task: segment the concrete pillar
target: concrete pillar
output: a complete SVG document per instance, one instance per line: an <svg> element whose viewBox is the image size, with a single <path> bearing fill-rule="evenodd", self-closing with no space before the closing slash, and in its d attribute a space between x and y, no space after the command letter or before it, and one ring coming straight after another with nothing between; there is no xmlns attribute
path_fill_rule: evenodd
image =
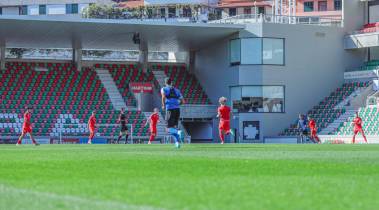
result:
<svg viewBox="0 0 379 210"><path fill-rule="evenodd" d="M73 52L73 60L76 66L78 71L81 71L82 67L82 49L78 48L79 49L74 49Z"/></svg>
<svg viewBox="0 0 379 210"><path fill-rule="evenodd" d="M190 72L194 72L195 70L195 63L196 51L192 50L189 53L189 54L188 58L189 56L188 68Z"/></svg>
<svg viewBox="0 0 379 210"><path fill-rule="evenodd" d="M4 46L0 46L0 69L5 69L5 53L6 47Z"/></svg>
<svg viewBox="0 0 379 210"><path fill-rule="evenodd" d="M139 48L140 48L139 51L140 52L139 55L139 62L143 70L143 72L147 72L148 66L148 50L147 43L146 43L141 40L141 42Z"/></svg>

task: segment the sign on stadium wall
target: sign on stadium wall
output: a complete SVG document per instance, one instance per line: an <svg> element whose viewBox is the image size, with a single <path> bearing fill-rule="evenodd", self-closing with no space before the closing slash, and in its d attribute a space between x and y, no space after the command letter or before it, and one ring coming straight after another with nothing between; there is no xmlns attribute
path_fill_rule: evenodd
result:
<svg viewBox="0 0 379 210"><path fill-rule="evenodd" d="M133 93L152 93L153 91L153 85L150 83L135 82L131 82L130 85L130 87Z"/></svg>
<svg viewBox="0 0 379 210"><path fill-rule="evenodd" d="M369 70L365 71L357 71L345 72L344 75L344 79L353 79L370 78L377 78L378 76L378 70Z"/></svg>

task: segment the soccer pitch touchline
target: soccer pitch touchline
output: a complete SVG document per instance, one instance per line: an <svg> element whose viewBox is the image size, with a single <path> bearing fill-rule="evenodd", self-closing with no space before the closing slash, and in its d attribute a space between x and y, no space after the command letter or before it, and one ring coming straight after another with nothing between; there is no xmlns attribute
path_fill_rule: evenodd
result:
<svg viewBox="0 0 379 210"><path fill-rule="evenodd" d="M96 200L75 196L65 195L61 195L53 193L47 192L42 192L26 189L18 188L0 184L0 209L12 209L12 206L3 206L6 200L13 200L8 197L15 197L15 199L19 198L23 198L23 203L25 198L30 198L30 202L26 203L40 207L44 206L49 209L53 209L57 207L56 203L63 202L67 208L72 209L103 209L136 210L165 210L162 208L158 208L147 206L143 206L131 205L123 203L112 201L106 201ZM14 201L13 204L18 205ZM28 206L32 209L34 207Z"/></svg>

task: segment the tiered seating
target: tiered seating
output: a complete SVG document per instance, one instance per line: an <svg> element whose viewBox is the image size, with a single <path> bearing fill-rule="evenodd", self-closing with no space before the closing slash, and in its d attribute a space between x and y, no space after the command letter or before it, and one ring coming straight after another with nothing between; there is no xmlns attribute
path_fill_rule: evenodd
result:
<svg viewBox="0 0 379 210"><path fill-rule="evenodd" d="M358 31L361 33L368 33L379 32L379 22L375 22L377 23L373 23L365 24L364 27L360 30Z"/></svg>
<svg viewBox="0 0 379 210"><path fill-rule="evenodd" d="M349 96L356 90L362 87L366 87L370 85L370 82L355 82L351 83L347 83L343 84L342 88L339 88L332 93L317 105L313 107L313 109L306 114L315 119L319 131L326 127L347 110L344 109L336 108L336 104L337 105ZM295 123L279 135L288 136L298 136L299 133L296 127L298 125Z"/></svg>
<svg viewBox="0 0 379 210"><path fill-rule="evenodd" d="M80 71L76 71L75 67L68 63L32 63L12 62L7 64L5 70L0 70L0 91L1 95L0 108L0 128L1 136L18 136L21 128L23 113L28 105L33 107L33 113L32 120L34 129L33 131L36 136L58 136L59 122L72 123L76 125L65 125L63 134L77 136L88 135L86 124L92 110L97 110L98 123L103 124L114 124L118 116L118 112L114 110L109 98L101 82L98 78L95 71L88 68L84 68ZM134 111L129 111L128 114L129 123L133 124L135 128L135 135L146 135L147 127L140 126L144 124L144 117L140 112ZM114 136L119 132L118 127L99 128L99 132L101 136ZM85 125L81 127L80 124Z"/></svg>
<svg viewBox="0 0 379 210"><path fill-rule="evenodd" d="M95 67L98 68L103 68L108 69L111 74L123 97L128 106L136 106L136 100L131 92L129 88L129 83L132 82L151 82L153 78L153 74L145 74L142 69L140 69L137 65L133 64L126 65L124 64L96 64Z"/></svg>
<svg viewBox="0 0 379 210"><path fill-rule="evenodd" d="M359 115L362 119L363 123L363 131L364 129L366 135L379 135L379 115L378 108L376 107L364 107L366 108L361 108L359 111ZM335 133L333 134L344 135L353 135L353 127L352 122L355 116L353 116L349 118L347 122L341 123L339 127Z"/></svg>
<svg viewBox="0 0 379 210"><path fill-rule="evenodd" d="M366 62L364 66L361 67L357 70L361 71L374 70L379 69L379 60L374 60Z"/></svg>
<svg viewBox="0 0 379 210"><path fill-rule="evenodd" d="M167 76L171 78L174 86L181 90L187 104L211 104L211 103L208 97L200 84L194 74L189 73L186 69L185 65L178 66L176 65L166 65L162 66L161 64L152 65L152 69L163 70Z"/></svg>

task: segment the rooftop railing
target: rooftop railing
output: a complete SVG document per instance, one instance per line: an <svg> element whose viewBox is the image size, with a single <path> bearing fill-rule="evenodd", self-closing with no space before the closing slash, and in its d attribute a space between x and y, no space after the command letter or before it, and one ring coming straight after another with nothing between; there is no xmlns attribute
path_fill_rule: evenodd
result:
<svg viewBox="0 0 379 210"><path fill-rule="evenodd" d="M343 27L343 20L338 16L294 16L272 15L259 14L255 15L253 14L251 15L239 15L218 20L211 21L211 23L234 24L262 23L266 23L289 24L300 24L311 25L328 26Z"/></svg>

